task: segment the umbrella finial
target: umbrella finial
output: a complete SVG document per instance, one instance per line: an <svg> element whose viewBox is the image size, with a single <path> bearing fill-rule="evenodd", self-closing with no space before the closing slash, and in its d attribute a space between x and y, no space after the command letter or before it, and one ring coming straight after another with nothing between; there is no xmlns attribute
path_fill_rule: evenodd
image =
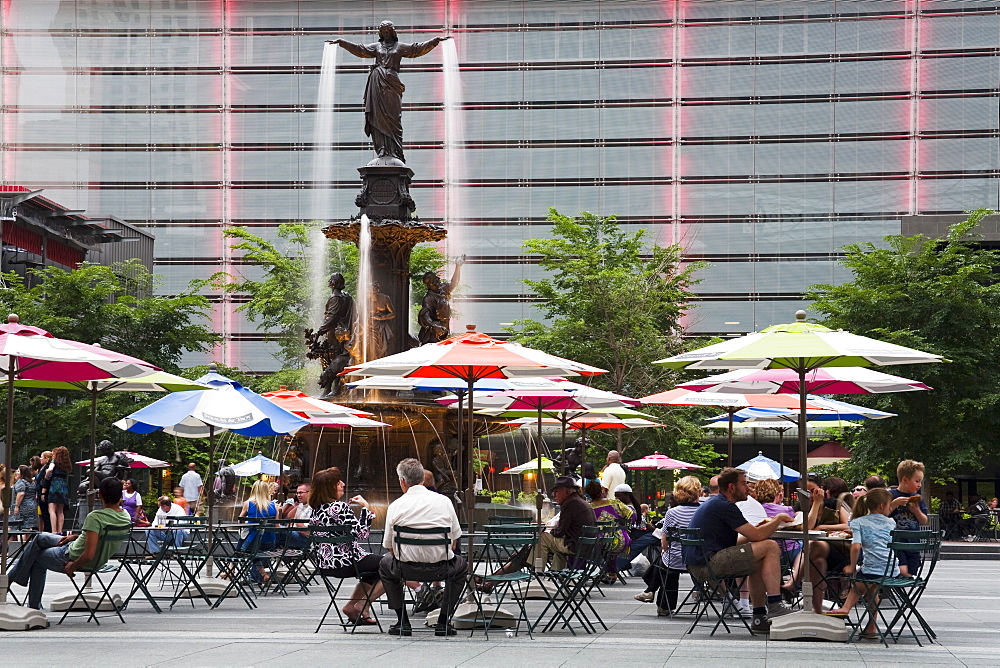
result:
<svg viewBox="0 0 1000 668"><path fill-rule="evenodd" d="M218 371L218 367L216 363L215 362L211 362L208 367L210 373L217 373Z"/></svg>
<svg viewBox="0 0 1000 668"><path fill-rule="evenodd" d="M19 319L18 315L12 313L8 315L8 319L7 322L13 324L18 323Z"/></svg>
<svg viewBox="0 0 1000 668"><path fill-rule="evenodd" d="M804 322L807 317L806 310L797 310L795 313L795 317L797 322Z"/></svg>
<svg viewBox="0 0 1000 668"><path fill-rule="evenodd" d="M468 332L475 332L476 330L476 325L474 324L466 324L466 328Z"/></svg>
<svg viewBox="0 0 1000 668"><path fill-rule="evenodd" d="M285 385L280 385L279 388L280 392L281 391L287 390L287 386Z"/></svg>

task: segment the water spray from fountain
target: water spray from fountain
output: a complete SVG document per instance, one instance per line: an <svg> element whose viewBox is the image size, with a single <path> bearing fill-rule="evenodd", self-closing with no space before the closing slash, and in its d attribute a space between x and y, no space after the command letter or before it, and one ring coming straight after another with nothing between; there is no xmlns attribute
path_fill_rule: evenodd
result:
<svg viewBox="0 0 1000 668"><path fill-rule="evenodd" d="M370 219L363 213L360 218L360 225L358 241L359 257L359 267L357 297L358 317L355 335L360 338L358 349L361 353L362 361L368 361L368 339L369 339L371 300L369 296L373 285L371 254L372 241Z"/></svg>

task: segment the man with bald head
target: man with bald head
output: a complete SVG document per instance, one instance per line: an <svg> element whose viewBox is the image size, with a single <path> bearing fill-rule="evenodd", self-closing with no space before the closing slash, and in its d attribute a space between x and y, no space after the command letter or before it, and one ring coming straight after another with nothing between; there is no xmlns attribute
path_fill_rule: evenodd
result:
<svg viewBox="0 0 1000 668"><path fill-rule="evenodd" d="M626 482L626 474L624 469L621 465L621 454L616 450L610 450L607 456L607 465L602 472L600 477L601 485L604 489L606 495L610 496L618 486Z"/></svg>

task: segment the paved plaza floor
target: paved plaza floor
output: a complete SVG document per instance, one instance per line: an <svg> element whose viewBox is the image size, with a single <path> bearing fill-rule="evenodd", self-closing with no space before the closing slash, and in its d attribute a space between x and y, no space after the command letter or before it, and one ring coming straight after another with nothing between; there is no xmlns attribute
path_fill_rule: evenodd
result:
<svg viewBox="0 0 1000 668"><path fill-rule="evenodd" d="M721 632L710 638L705 627L686 635L689 621L657 618L654 604L636 602L632 596L644 588L640 579L632 577L628 586L605 587L606 597L594 601L610 629L595 635L572 636L568 631L508 638L501 631L484 640L480 630L470 639L467 631L454 638L436 638L431 634L399 639L365 630L352 637L327 626L318 635L312 632L327 599L319 587L311 595L270 596L258 600L259 608L251 611L238 599L227 600L219 609L210 611L203 603L182 605L158 615L146 603L136 603L126 611L127 625L108 618L98 627L77 617L45 630L0 634L5 665L142 666L232 666L257 665L306 667L328 665L378 667L464 666L485 667L616 665L621 667L662 665L803 666L859 665L1000 666L1000 634L997 623L997 605L1000 600L1000 564L995 561L941 561L920 608L939 635L940 643L919 648L912 639L886 649L873 640L849 645L812 642L780 642L749 636L741 626L731 636ZM63 577L51 576L46 597L70 588Z"/></svg>

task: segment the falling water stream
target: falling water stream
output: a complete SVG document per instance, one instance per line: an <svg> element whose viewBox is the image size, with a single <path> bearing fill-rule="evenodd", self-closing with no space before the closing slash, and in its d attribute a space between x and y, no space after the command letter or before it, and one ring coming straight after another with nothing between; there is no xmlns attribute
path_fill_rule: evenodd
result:
<svg viewBox="0 0 1000 668"><path fill-rule="evenodd" d="M369 361L368 352L368 338L371 301L370 296L372 285L371 246L371 228L369 219L366 214L361 214L358 243L359 255L359 264L358 287L355 302L358 313L355 337L360 336L360 348L363 361Z"/></svg>

